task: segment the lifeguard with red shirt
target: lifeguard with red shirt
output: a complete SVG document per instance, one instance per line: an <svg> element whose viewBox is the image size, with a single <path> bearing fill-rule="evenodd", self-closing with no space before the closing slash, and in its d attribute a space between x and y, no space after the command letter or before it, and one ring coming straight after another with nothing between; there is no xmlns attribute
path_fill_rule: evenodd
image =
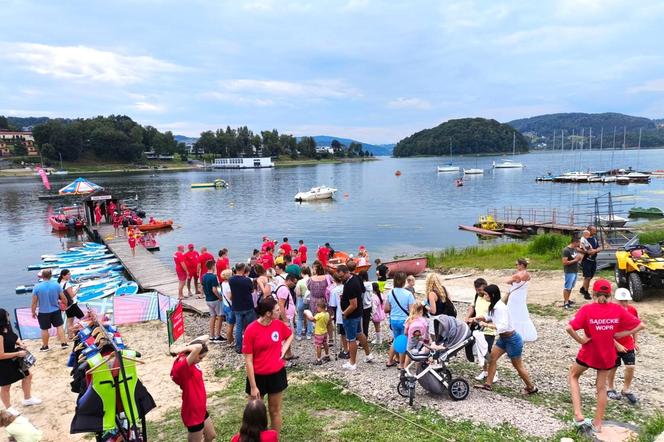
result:
<svg viewBox="0 0 664 442"><path fill-rule="evenodd" d="M326 246L328 246L328 243L324 243L326 244L322 246L318 249L317 254L318 261L321 263L324 269L327 268L327 265L329 257L330 249Z"/></svg>
<svg viewBox="0 0 664 442"><path fill-rule="evenodd" d="M307 252L308 250L303 240L299 240L299 244L298 251L302 266L303 265L307 263Z"/></svg>
<svg viewBox="0 0 664 442"><path fill-rule="evenodd" d="M224 248L218 251L218 258L215 265L216 269L216 273L219 283L223 282L224 280L221 275L223 271L230 268L229 258L227 257L228 251L226 248Z"/></svg>
<svg viewBox="0 0 664 442"><path fill-rule="evenodd" d="M191 289L191 281L194 280L194 285L195 293L198 294L200 293L198 283L198 271L199 259L200 255L195 249L194 244L189 243L188 246L188 251L184 255L185 263L187 268L188 274L187 281L187 285L189 296L193 295L192 294Z"/></svg>
<svg viewBox="0 0 664 442"><path fill-rule="evenodd" d="M181 300L183 299L183 289L188 276L188 272L185 261L185 255L184 253L185 249L184 245L178 245L176 251L173 256L175 268L179 283L178 288L178 299Z"/></svg>

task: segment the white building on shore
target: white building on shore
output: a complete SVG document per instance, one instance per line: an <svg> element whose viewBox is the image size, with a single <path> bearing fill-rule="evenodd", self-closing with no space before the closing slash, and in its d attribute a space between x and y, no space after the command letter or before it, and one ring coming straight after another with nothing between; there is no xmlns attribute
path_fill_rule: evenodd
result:
<svg viewBox="0 0 664 442"><path fill-rule="evenodd" d="M212 165L213 168L222 169L244 169L267 168L275 167L270 157L250 157L248 158L219 158L215 159Z"/></svg>

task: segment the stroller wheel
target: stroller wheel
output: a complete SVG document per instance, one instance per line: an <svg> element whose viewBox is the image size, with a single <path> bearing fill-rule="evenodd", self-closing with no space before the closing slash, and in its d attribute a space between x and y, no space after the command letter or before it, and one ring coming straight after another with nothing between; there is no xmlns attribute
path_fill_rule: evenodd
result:
<svg viewBox="0 0 664 442"><path fill-rule="evenodd" d="M414 382L413 384L409 386L409 405L412 406L414 402L415 392L415 387Z"/></svg>
<svg viewBox="0 0 664 442"><path fill-rule="evenodd" d="M448 393L451 399L457 401L464 400L469 394L470 390L469 383L465 379L459 378L454 378L450 383L448 389Z"/></svg>
<svg viewBox="0 0 664 442"><path fill-rule="evenodd" d="M409 397L409 388L407 384L405 379L401 379L403 380L400 380L397 387L397 391L399 395L405 398Z"/></svg>

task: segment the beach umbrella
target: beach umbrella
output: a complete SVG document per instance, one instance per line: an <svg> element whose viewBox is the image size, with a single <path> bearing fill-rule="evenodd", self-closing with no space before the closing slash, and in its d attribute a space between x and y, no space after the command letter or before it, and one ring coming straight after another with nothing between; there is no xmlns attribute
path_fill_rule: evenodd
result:
<svg viewBox="0 0 664 442"><path fill-rule="evenodd" d="M102 190L102 187L83 178L77 178L71 183L64 187L59 190L59 195L84 195L89 194L98 190Z"/></svg>

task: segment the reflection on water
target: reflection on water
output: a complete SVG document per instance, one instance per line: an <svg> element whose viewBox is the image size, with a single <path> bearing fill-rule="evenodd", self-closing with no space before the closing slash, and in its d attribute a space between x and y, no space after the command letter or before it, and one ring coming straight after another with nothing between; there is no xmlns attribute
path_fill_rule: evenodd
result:
<svg viewBox="0 0 664 442"><path fill-rule="evenodd" d="M454 185L457 174L436 173L436 164L446 162L447 158L384 159L380 161L240 171L213 171L127 175L95 176L93 181L112 191L114 195L126 198L138 197L138 205L154 218L173 218L176 229L156 235L162 249L157 255L170 265L172 252L176 245L192 242L198 247L204 245L213 250L228 247L232 261L246 258L264 235L279 239L286 236L294 243L304 238L312 256L318 245L329 241L335 249L355 253L359 244L367 246L372 258L414 253L451 246L461 246L479 243L475 235L457 230L458 224L471 224L489 208L532 207L582 210L595 196L611 191L625 213L636 200L640 206L664 206L664 179L654 179L650 185L576 184L536 183L535 177L551 172L555 174L577 167L610 168L611 155L562 154L558 152L529 154L518 157L527 167L523 169L490 170L490 164L499 157L453 159L460 167L485 167L485 174L466 177L463 188ZM67 238L52 234L47 219L48 212L58 206L57 202L44 202L36 199L42 190L40 179L0 181L0 223L2 306L6 308L29 304L29 298L13 294L15 286L33 281L34 274L26 272L27 265L38 262L41 254L57 252L67 246ZM327 185L338 189L335 200L298 203L293 200L294 194L318 185ZM640 152L640 164L647 164L652 169L664 169L664 151L644 151ZM191 183L210 181L221 177L230 184L226 189L191 189ZM629 156L617 152L613 159L616 166L626 167ZM58 189L75 178L53 180L53 188ZM393 175L398 168L402 176Z"/></svg>

